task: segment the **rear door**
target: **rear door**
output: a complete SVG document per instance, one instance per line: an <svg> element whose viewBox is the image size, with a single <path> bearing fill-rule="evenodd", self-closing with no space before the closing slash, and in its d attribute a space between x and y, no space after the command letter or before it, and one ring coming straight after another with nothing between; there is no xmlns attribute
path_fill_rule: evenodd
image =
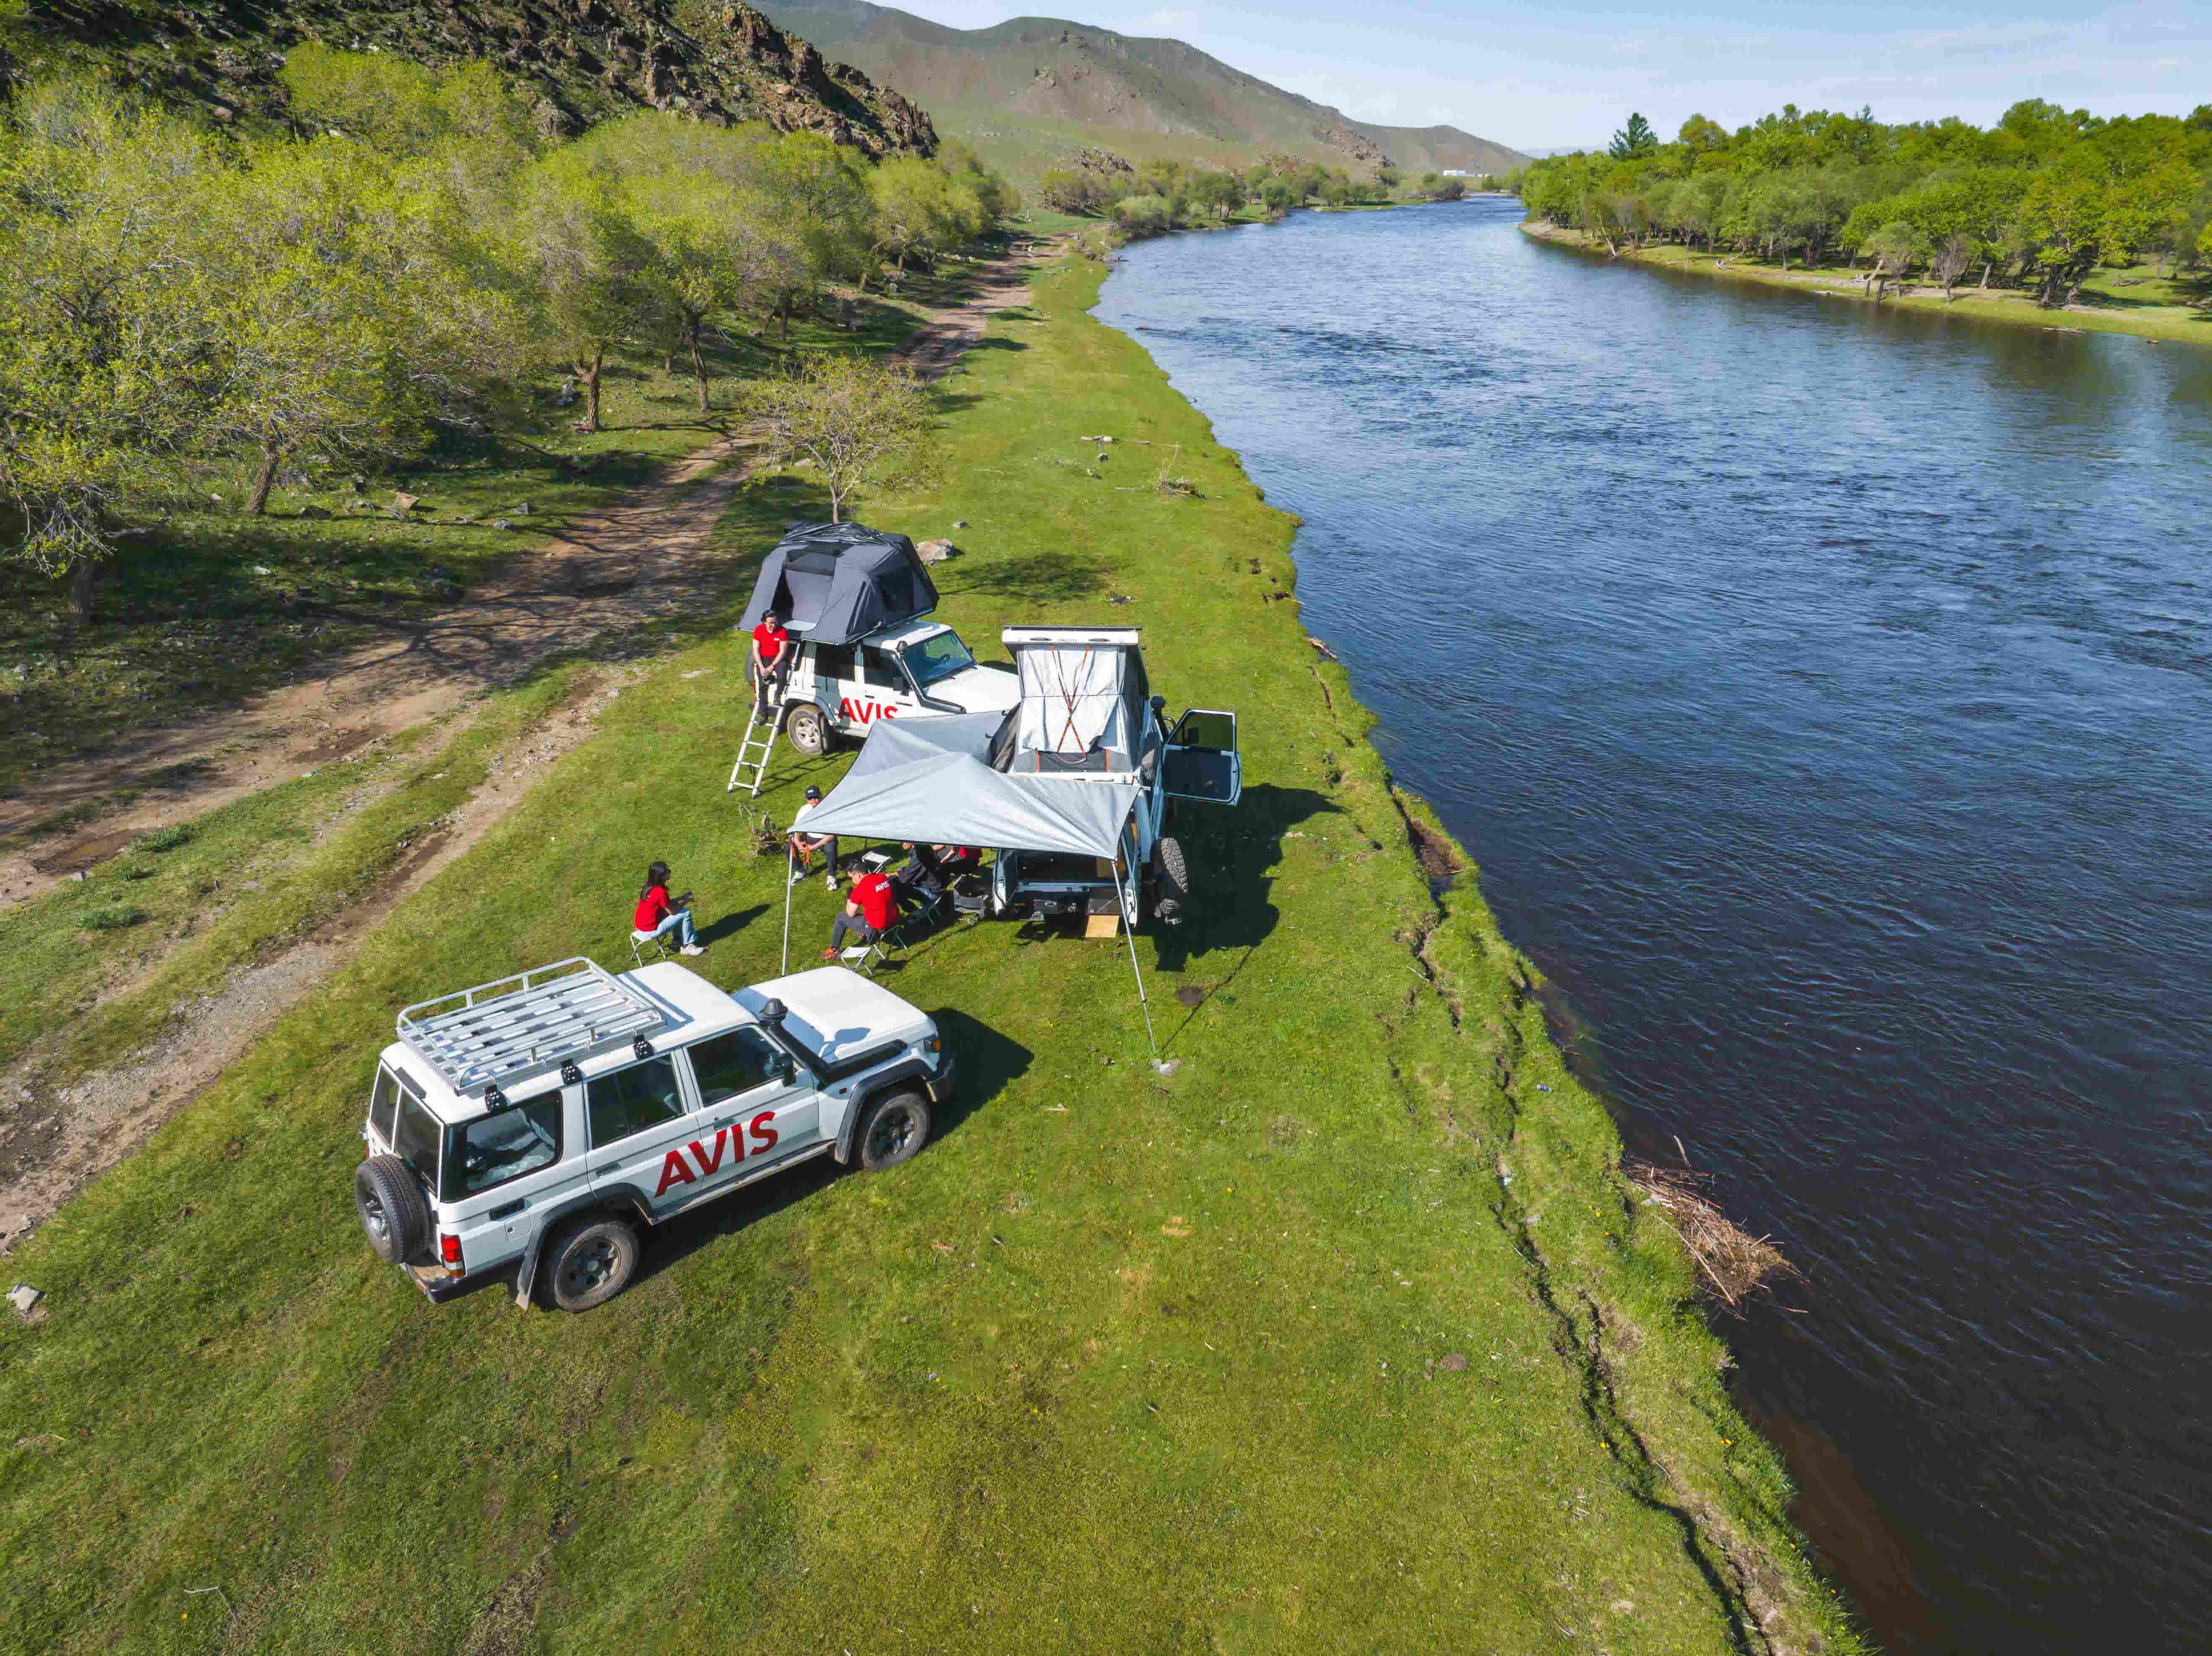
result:
<svg viewBox="0 0 2212 1656"><path fill-rule="evenodd" d="M1241 797L1241 755L1238 750L1237 714L1225 710L1192 709L1186 713L1171 734L1164 755L1162 780L1163 791L1171 797L1235 805Z"/></svg>
<svg viewBox="0 0 2212 1656"><path fill-rule="evenodd" d="M698 1170L688 1150L699 1126L674 1054L659 1054L592 1078L585 1083L589 1180L594 1191L628 1186L644 1197L658 1217L675 1210L697 1186Z"/></svg>
<svg viewBox="0 0 2212 1656"><path fill-rule="evenodd" d="M442 1165L442 1229L455 1232L461 1238L464 1269L471 1272L520 1256L542 1212L588 1184L580 1111L572 1107L570 1090L556 1088L447 1128Z"/></svg>

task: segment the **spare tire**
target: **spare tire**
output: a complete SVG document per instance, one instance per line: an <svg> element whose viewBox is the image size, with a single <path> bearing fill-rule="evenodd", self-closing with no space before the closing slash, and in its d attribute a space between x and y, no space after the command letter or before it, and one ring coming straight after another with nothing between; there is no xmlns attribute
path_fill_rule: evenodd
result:
<svg viewBox="0 0 2212 1656"><path fill-rule="evenodd" d="M1164 836L1158 840L1154 850L1154 870L1158 897L1153 912L1158 919L1170 924L1177 922L1190 889L1186 863L1177 839Z"/></svg>
<svg viewBox="0 0 2212 1656"><path fill-rule="evenodd" d="M356 1173L356 1197L357 1211L374 1252L386 1262L406 1265L424 1256L429 1248L433 1222L430 1209L421 1184L411 1166L399 1157L382 1154L363 1162Z"/></svg>

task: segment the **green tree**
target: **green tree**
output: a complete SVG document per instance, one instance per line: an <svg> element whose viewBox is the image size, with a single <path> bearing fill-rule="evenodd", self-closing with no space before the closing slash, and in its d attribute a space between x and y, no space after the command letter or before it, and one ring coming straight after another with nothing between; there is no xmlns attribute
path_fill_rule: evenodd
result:
<svg viewBox="0 0 2212 1656"><path fill-rule="evenodd" d="M553 152L534 165L526 177L516 234L519 251L550 331L585 391L586 407L580 430L599 431L603 375L607 354L648 318L658 295L653 280L656 252L625 200L619 176L609 164L572 148Z"/></svg>
<svg viewBox="0 0 2212 1656"><path fill-rule="evenodd" d="M1191 198L1218 220L1224 220L1242 205L1244 198L1244 187L1234 172L1224 171L1199 171L1188 181Z"/></svg>
<svg viewBox="0 0 2212 1656"><path fill-rule="evenodd" d="M909 259L929 261L982 232L982 209L974 196L927 159L902 155L878 162L872 175L874 246L903 272Z"/></svg>
<svg viewBox="0 0 2212 1656"><path fill-rule="evenodd" d="M854 490L916 449L928 428L928 396L910 371L853 354L827 354L811 357L791 377L760 386L750 403L775 452L785 458L803 457L811 461L830 494L833 521L841 521L843 506Z"/></svg>
<svg viewBox="0 0 2212 1656"><path fill-rule="evenodd" d="M1615 133L1608 147L1608 155L1615 161L1634 160L1652 155L1658 148L1658 139L1649 121L1639 112L1632 112L1625 126Z"/></svg>

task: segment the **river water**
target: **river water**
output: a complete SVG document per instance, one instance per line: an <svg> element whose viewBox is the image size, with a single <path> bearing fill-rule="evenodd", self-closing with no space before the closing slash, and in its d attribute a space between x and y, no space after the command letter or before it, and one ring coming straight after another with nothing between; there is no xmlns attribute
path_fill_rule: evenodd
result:
<svg viewBox="0 0 2212 1656"><path fill-rule="evenodd" d="M1598 262L1521 235L1518 203L1492 202L1326 215L1133 246L1106 286L1099 314L1142 342L1279 505L1304 517L1296 547L1305 622L1346 660L1389 761L1473 851L1507 932L1555 981L1571 1055L1613 1101L1632 1143L1672 1156L1677 1135L1734 1217L1773 1237L1805 1275L1729 1333L1745 1401L1790 1457L1806 1526L1875 1635L1896 1651L2203 1651L2212 1630L2212 349L1965 322Z"/></svg>

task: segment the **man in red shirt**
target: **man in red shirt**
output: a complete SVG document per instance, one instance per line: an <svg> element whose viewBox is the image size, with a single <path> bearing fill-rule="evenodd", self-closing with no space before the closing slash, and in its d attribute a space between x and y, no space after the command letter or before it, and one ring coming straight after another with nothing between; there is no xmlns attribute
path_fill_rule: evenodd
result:
<svg viewBox="0 0 2212 1656"><path fill-rule="evenodd" d="M769 706L769 687L772 680L780 693L787 678L793 652L788 636L776 612L770 609L751 632L752 641L749 669L756 694L757 712L765 714Z"/></svg>
<svg viewBox="0 0 2212 1656"><path fill-rule="evenodd" d="M822 959L833 960L839 956L848 933L862 943L872 943L897 919L896 895L891 883L880 870L871 870L856 881L843 912L836 919L830 947L823 951Z"/></svg>

